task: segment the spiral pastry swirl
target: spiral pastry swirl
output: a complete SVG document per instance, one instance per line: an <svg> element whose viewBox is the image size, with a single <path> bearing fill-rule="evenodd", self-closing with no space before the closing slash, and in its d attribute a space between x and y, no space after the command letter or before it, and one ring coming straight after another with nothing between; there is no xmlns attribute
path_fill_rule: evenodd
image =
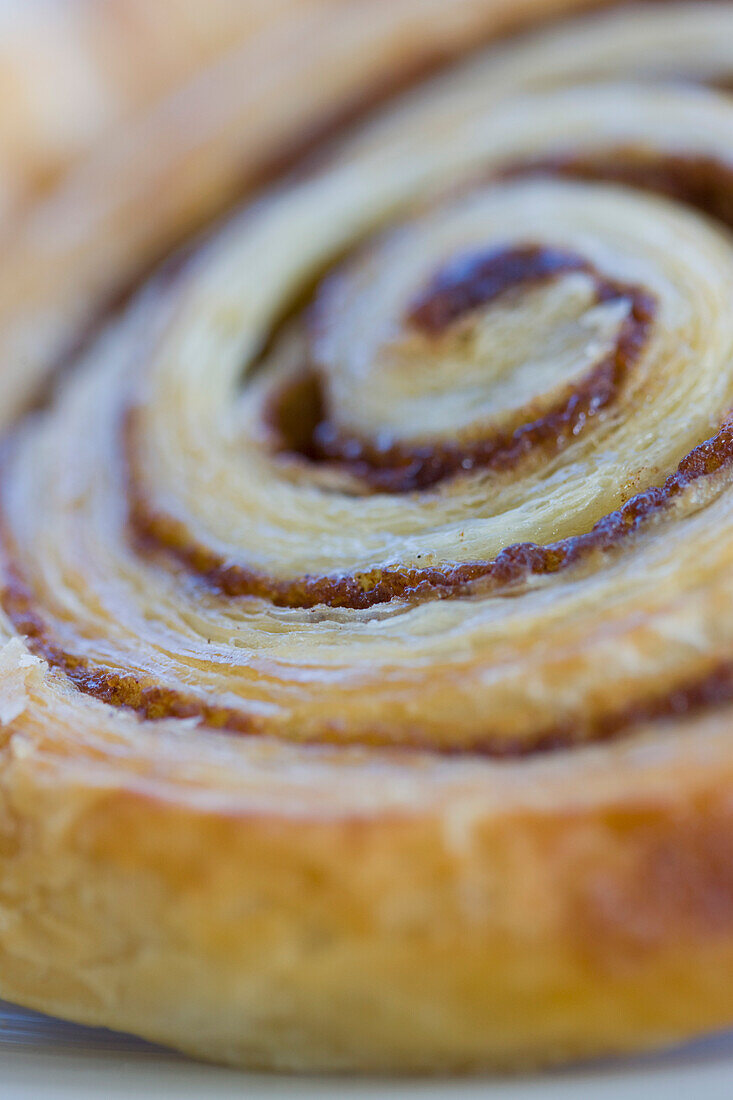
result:
<svg viewBox="0 0 733 1100"><path fill-rule="evenodd" d="M4 994L75 1018L123 1027L203 1055L241 1064L318 1068L464 1068L516 1065L653 1045L731 1022L733 958L733 309L733 5L680 4L621 10L502 46L409 92L303 172L271 186L219 228L165 265L73 357L40 406L14 419L5 436L0 474L0 556L3 582L0 985ZM22 344L28 356L8 390L20 409L68 338L71 314L42 285L48 327Z"/></svg>

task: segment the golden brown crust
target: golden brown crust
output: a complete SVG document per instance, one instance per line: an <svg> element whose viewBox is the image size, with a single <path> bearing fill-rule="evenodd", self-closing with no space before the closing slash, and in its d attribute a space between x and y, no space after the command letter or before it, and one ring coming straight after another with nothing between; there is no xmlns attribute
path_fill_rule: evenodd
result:
<svg viewBox="0 0 733 1100"><path fill-rule="evenodd" d="M0 346L7 368L0 492L0 994L70 1018L127 1029L209 1059L278 1069L426 1071L512 1068L662 1044L733 1022L733 756L733 514L730 411L733 406L733 256L729 234L733 99L719 90L733 72L733 4L630 8L502 46L414 89L362 128L347 129L327 156L272 189L164 270L74 353L69 352L100 304L223 204L268 161L305 121L314 126L441 49L452 53L510 18L504 4L393 3L333 5L325 22L305 8L274 32L261 85L242 67L249 46L88 161L16 230L0 280ZM328 415L303 426L297 406L306 374L316 376ZM516 462L473 461L488 439L526 439ZM36 412L18 419L61 354L72 361ZM427 478L417 466L458 449L462 461ZM404 483L374 486L373 469L399 469ZM236 588L236 567L266 579L262 588ZM512 20L564 5L511 5ZM317 27L312 52L285 48ZM529 428L547 422L559 430L539 444ZM612 387L596 387L598 364L610 364Z"/></svg>
<svg viewBox="0 0 733 1100"><path fill-rule="evenodd" d="M672 747L651 769L642 751L616 756L614 782L602 774L609 762L587 762L575 777L591 789L569 800L549 775L535 774L536 790L512 807L465 789L463 813L401 811L332 815L324 810L247 813L196 805L195 794L140 779L142 793L120 791L120 776L109 772L95 791L93 768L74 775L46 760L11 759L7 774L13 790L3 809L3 906L8 915L2 956L3 992L32 1005L89 1022L112 1023L203 1057L241 1064L289 1069L468 1069L523 1066L669 1042L728 1022L731 954L730 808L713 734L704 765Z"/></svg>

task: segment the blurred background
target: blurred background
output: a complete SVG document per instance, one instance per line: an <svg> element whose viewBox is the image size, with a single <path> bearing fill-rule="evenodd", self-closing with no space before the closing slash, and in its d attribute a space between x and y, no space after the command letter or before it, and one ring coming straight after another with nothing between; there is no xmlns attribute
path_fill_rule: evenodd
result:
<svg viewBox="0 0 733 1100"><path fill-rule="evenodd" d="M295 8L324 7L338 0L0 0L0 155L0 215L6 218L25 202L50 188L78 157L115 124L131 119L268 24L273 25Z"/></svg>
<svg viewBox="0 0 733 1100"><path fill-rule="evenodd" d="M127 126L207 69L213 70L224 56L237 57L251 89L291 88L286 79L289 67L300 73L303 111L270 102L266 110L276 114L275 129L290 133L287 122L312 118L393 81L403 82L482 39L548 12L589 6L594 0L518 0L510 6L496 0L181 0L0 0L0 225L25 204L53 187L78 158L121 124ZM317 94L320 60L328 59L327 69L332 70L334 52L342 53L344 63L336 80L332 71L324 75L324 94ZM271 84L262 70L269 65ZM208 98L202 88L199 103Z"/></svg>

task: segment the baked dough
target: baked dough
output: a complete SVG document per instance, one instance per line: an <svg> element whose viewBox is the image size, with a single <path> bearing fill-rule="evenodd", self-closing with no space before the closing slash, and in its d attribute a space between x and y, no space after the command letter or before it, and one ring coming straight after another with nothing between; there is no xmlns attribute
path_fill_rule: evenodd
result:
<svg viewBox="0 0 733 1100"><path fill-rule="evenodd" d="M18 415L101 298L228 196L234 184L212 154L243 149L215 110L196 142L168 144L158 115L117 154L131 160L124 180L109 162L88 164L20 230L0 275L0 336L8 397L0 492L3 640L0 656L0 994L69 1018L128 1030L208 1059L288 1070L428 1071L518 1067L665 1044L733 1022L733 312L733 101L724 89L733 72L733 4L625 8L502 45L413 89L297 175L269 187L217 230L162 267L73 355L32 412ZM176 185L146 211L152 185L135 158L147 148ZM344 103L343 65L321 41L323 94ZM189 154L202 173L196 199L173 173ZM399 51L403 25L395 2L380 31Z"/></svg>

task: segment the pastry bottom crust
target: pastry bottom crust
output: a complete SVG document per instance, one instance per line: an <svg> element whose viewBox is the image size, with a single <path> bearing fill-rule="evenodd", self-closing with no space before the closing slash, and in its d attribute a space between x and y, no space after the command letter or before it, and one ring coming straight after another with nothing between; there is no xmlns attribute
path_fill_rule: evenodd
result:
<svg viewBox="0 0 733 1100"><path fill-rule="evenodd" d="M164 790L122 789L43 756L17 737L6 747L0 816L0 969L3 997L78 1021L126 1030L203 1058L243 1066L303 1071L464 1071L510 1069L660 1045L733 1021L733 777L714 765L684 784L682 758L676 792L652 779L647 788L591 807L527 807L462 822L459 810L351 817L246 813L202 805Z"/></svg>

